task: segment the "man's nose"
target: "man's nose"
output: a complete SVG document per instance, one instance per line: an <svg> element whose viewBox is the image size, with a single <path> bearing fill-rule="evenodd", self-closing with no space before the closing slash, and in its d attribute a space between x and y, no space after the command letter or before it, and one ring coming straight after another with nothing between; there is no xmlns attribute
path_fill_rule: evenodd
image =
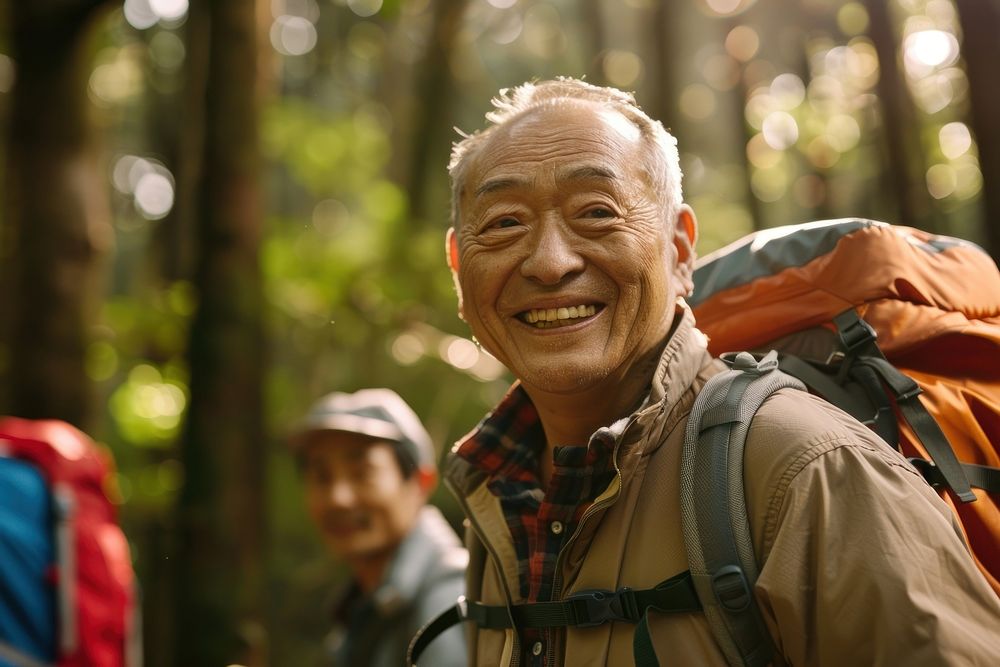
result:
<svg viewBox="0 0 1000 667"><path fill-rule="evenodd" d="M545 285L555 285L569 275L580 272L584 269L584 261L574 244L575 239L573 233L556 213L551 213L543 218L528 239L530 246L529 254L521 264L522 275Z"/></svg>
<svg viewBox="0 0 1000 667"><path fill-rule="evenodd" d="M356 502L357 496L356 490L353 484L345 477L339 477L331 481L327 490L327 500L330 505L336 507L350 507Z"/></svg>

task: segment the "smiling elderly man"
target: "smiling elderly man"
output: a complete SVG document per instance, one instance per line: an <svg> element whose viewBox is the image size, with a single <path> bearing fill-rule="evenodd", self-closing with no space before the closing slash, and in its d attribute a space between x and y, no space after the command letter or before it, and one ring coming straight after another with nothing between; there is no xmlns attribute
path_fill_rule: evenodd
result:
<svg viewBox="0 0 1000 667"><path fill-rule="evenodd" d="M452 156L453 218L447 241L462 316L478 341L518 378L501 403L451 453L445 477L470 519L468 597L456 613L475 621L470 659L477 665L632 665L636 617L588 626L565 601L584 590L649 589L689 570L680 522L679 457L688 415L702 385L725 366L711 357L683 297L691 291L697 222L682 198L676 141L638 108L630 94L569 79L526 84L500 94L486 129L457 142ZM757 414L746 445L745 476L754 547L762 568L754 591L776 649L774 663L801 665L986 665L1000 656L1000 604L975 567L953 525L949 510L908 464L867 429L829 404L790 388L771 396ZM652 648L663 665L724 665L725 659L701 610L647 614Z"/></svg>

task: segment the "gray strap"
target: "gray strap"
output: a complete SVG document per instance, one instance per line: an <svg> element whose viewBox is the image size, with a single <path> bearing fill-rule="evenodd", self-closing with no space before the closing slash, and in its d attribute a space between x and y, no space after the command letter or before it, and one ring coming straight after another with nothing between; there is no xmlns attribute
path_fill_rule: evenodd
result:
<svg viewBox="0 0 1000 667"><path fill-rule="evenodd" d="M773 652L771 641L753 595L753 587L759 573L754 554L743 484L743 452L750 423L763 401L777 390L786 387L805 388L801 382L777 370L777 352L771 351L759 362L746 352L737 355L732 370L718 374L708 381L696 400L687 425L681 463L681 497L683 530L690 569L714 636L730 665L755 667L769 664Z"/></svg>

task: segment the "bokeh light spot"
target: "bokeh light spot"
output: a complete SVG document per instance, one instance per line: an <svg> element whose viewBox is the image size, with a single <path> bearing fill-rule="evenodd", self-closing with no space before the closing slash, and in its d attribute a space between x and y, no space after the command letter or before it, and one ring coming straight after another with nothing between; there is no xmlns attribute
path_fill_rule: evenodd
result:
<svg viewBox="0 0 1000 667"><path fill-rule="evenodd" d="M966 153L970 148L972 144L972 139L971 134L968 128L964 123L958 122L952 122L943 126L939 132L939 141L942 153L948 159L953 160Z"/></svg>
<svg viewBox="0 0 1000 667"><path fill-rule="evenodd" d="M913 85L914 98L920 108L930 115L943 110L951 104L954 98L954 90L951 84L951 79L943 73L939 73L922 78Z"/></svg>
<svg viewBox="0 0 1000 667"><path fill-rule="evenodd" d="M766 170L754 170L751 179L751 189L754 195L763 202L770 203L780 200L785 194L787 190L787 178L783 169L770 169Z"/></svg>
<svg viewBox="0 0 1000 667"><path fill-rule="evenodd" d="M148 0L149 8L159 19L163 19L167 21L176 21L184 17L187 13L189 6L188 0Z"/></svg>
<svg viewBox="0 0 1000 667"><path fill-rule="evenodd" d="M348 7L358 16L364 18L372 16L378 13L381 9L383 5L383 0L347 0Z"/></svg>
<svg viewBox="0 0 1000 667"><path fill-rule="evenodd" d="M777 165L782 160L782 152L775 149L768 145L760 133L756 134L748 141L746 151L747 157L751 164L760 169L768 169Z"/></svg>
<svg viewBox="0 0 1000 667"><path fill-rule="evenodd" d="M151 8L149 0L125 0L123 7L123 13L126 20L132 27L138 30L144 30L158 23L159 17L155 11Z"/></svg>
<svg viewBox="0 0 1000 667"><path fill-rule="evenodd" d="M114 346L105 341L96 341L88 346L86 351L85 364L87 376L92 380L96 382L102 381L112 377L119 367L119 356Z"/></svg>
<svg viewBox="0 0 1000 667"><path fill-rule="evenodd" d="M941 164L937 164L930 167L926 173L926 180L928 192L936 199L943 199L954 193L958 184L958 180L956 170L951 165Z"/></svg>
<svg viewBox="0 0 1000 667"><path fill-rule="evenodd" d="M822 169L827 169L832 167L839 161L841 154L831 146L826 136L817 136L807 145L805 153L810 162L816 167Z"/></svg>
<svg viewBox="0 0 1000 667"><path fill-rule="evenodd" d="M520 14L512 12L504 15L503 19L497 22L494 28L490 31L491 38L495 43L503 45L512 43L522 34L524 26L524 22Z"/></svg>
<svg viewBox="0 0 1000 667"><path fill-rule="evenodd" d="M791 115L783 111L774 111L763 120L762 131L764 139L768 145L777 150L784 150L795 144L799 135L798 125Z"/></svg>
<svg viewBox="0 0 1000 667"><path fill-rule="evenodd" d="M337 199L326 199L317 203L312 213L312 224L317 231L326 236L332 236L344 229L348 226L351 218L350 211L346 205Z"/></svg>
<svg viewBox="0 0 1000 667"><path fill-rule="evenodd" d="M186 50L183 40L173 32L161 29L150 41L150 56L157 66L165 70L173 70L179 67L184 61Z"/></svg>
<svg viewBox="0 0 1000 667"><path fill-rule="evenodd" d="M702 84L691 84L683 89L678 102L682 113L695 120L703 120L713 115L716 108L716 98L714 93L709 87Z"/></svg>
<svg viewBox="0 0 1000 667"><path fill-rule="evenodd" d="M307 19L301 16L283 15L274 20L270 32L270 39L273 47L280 53L287 56L299 56L310 52L315 46L317 42L317 34L315 26Z"/></svg>
<svg viewBox="0 0 1000 667"><path fill-rule="evenodd" d="M390 350L393 357L400 364L409 366L417 362L426 352L426 348L422 339L414 333L408 332L402 333L393 340Z"/></svg>
<svg viewBox="0 0 1000 667"><path fill-rule="evenodd" d="M720 91L729 91L738 83L740 75L738 63L731 56L724 54L717 54L707 59L701 71L709 85Z"/></svg>
<svg viewBox="0 0 1000 667"><path fill-rule="evenodd" d="M770 86L770 93L774 98L779 108L786 110L790 110L796 108L804 101L806 90L803 81L796 75L792 73L783 73L774 78Z"/></svg>
<svg viewBox="0 0 1000 667"><path fill-rule="evenodd" d="M628 87L635 83L639 78L642 72L642 63L638 55L630 51L618 50L610 50L605 56L602 63L605 76L612 85L620 87Z"/></svg>
<svg viewBox="0 0 1000 667"><path fill-rule="evenodd" d="M844 153L855 147L860 140L861 134L860 127L855 119L851 116L844 114L838 114L831 117L826 124L826 129L827 139L831 147L839 152Z"/></svg>
<svg viewBox="0 0 1000 667"><path fill-rule="evenodd" d="M846 35L852 36L863 34L868 29L869 21L869 16L865 7L860 2L848 2L838 10L836 19L838 27Z"/></svg>
<svg viewBox="0 0 1000 667"><path fill-rule="evenodd" d="M734 28L727 34L724 44L727 52L734 58L742 62L749 62L756 54L759 48L760 44L759 36L755 30L748 26L742 25Z"/></svg>
<svg viewBox="0 0 1000 667"><path fill-rule="evenodd" d="M479 359L479 350L473 342L467 339L449 336L442 339L439 350L440 356L451 365L456 368L463 370L467 370L473 367Z"/></svg>
<svg viewBox="0 0 1000 667"><path fill-rule="evenodd" d="M982 173L976 161L971 159L967 160L963 159L955 165L957 180L955 195L958 199L970 199L981 191L983 183Z"/></svg>
<svg viewBox="0 0 1000 667"><path fill-rule="evenodd" d="M950 64L957 59L959 51L957 39L950 33L945 31L932 29L919 31L908 36L904 42L904 52L907 59L924 66L932 68Z"/></svg>
<svg viewBox="0 0 1000 667"><path fill-rule="evenodd" d="M134 193L135 199L135 206L142 216L150 220L157 220L166 216L172 208L174 200L174 189L172 181L162 174L153 172L143 175L136 184Z"/></svg>
<svg viewBox="0 0 1000 667"><path fill-rule="evenodd" d="M703 0L706 7L713 13L722 16L728 16L742 11L755 3L757 0Z"/></svg>

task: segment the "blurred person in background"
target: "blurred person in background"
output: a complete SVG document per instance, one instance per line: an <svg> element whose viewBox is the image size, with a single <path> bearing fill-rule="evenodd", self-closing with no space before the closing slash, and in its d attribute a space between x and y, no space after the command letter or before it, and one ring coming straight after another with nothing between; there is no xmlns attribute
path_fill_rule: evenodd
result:
<svg viewBox="0 0 1000 667"><path fill-rule="evenodd" d="M465 591L463 579L469 556L445 517L427 501L437 482L435 448L416 414L394 391L378 387L350 393L333 392L317 400L292 433L290 443L303 476L307 509L331 553L346 564L352 576L337 596L333 611L334 627L327 640L329 658L336 667L397 667L403 664L409 640L423 624L448 607ZM468 664L462 628L451 628L428 652L423 664L448 667Z"/></svg>

